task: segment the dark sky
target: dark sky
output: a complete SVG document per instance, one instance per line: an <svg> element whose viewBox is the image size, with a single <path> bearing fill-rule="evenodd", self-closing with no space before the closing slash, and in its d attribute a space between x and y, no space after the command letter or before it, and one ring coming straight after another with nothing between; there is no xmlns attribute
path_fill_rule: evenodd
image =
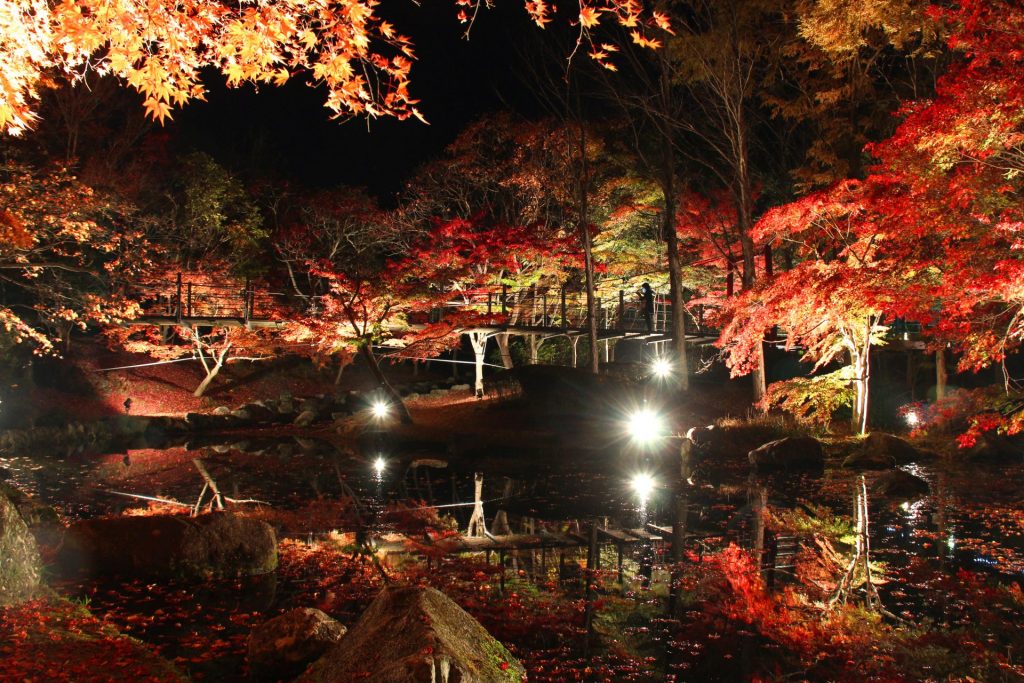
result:
<svg viewBox="0 0 1024 683"><path fill-rule="evenodd" d="M500 3L497 9L481 12L469 41L462 38L463 27L455 18L454 2L426 0L418 7L410 1L397 0L383 13L413 39L418 59L412 70L412 92L430 126L415 120L401 122L387 118L371 120L360 118L344 122L329 119L330 112L323 107L324 93L295 79L284 87L226 89L220 76L208 79L209 92L207 102L193 102L175 116L174 131L181 147L202 148L236 171L277 175L306 185L327 187L340 184L366 187L387 202L417 165L439 154L466 124L486 112L509 106L529 109L529 91L515 75L515 46L532 27L520 2Z"/></svg>

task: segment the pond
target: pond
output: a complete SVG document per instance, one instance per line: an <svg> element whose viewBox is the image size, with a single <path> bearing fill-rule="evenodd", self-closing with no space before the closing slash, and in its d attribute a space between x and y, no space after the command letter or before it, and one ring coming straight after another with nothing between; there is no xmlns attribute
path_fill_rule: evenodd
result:
<svg viewBox="0 0 1024 683"><path fill-rule="evenodd" d="M147 509L156 500L195 504L205 484L198 461L228 497L255 501L295 515L274 520L283 524L283 535L303 544L337 527L350 531L356 523L386 532L382 510L395 501L415 501L412 506L438 506L464 529L472 508L474 471L484 473L484 505L488 520L500 506L514 520L528 518L553 529L597 519L619 528L635 528L643 522L670 526L673 507L668 483L674 466L672 456L621 445L592 451L545 447L465 457L440 447L409 450L388 446L386 437L351 444L309 436L274 437L263 434L240 434L215 442L159 448L133 448L114 453L77 453L62 457L15 455L0 458L14 484L54 506L71 520ZM936 615L941 598L921 576L921 566L953 576L958 569L984 572L1012 582L1024 578L1024 468L935 461L903 466L930 483L931 494L917 501L870 499L870 535L874 560L886 566L882 597L889 610L912 620ZM274 576L191 585L106 582L60 584L66 594L88 600L92 610L153 645L198 678L242 679L244 668L244 642L252 625L279 611L343 591L319 575L331 569L289 559ZM691 527L714 543L747 540L751 518L750 493L763 489L770 507L781 509L820 504L849 516L857 473L832 465L819 473L751 475L742 453L704 466L705 474L691 497ZM365 596L332 602L333 615L354 620ZM654 488L641 500L631 483L638 472L650 475ZM357 511L345 503L354 495L360 502ZM198 615L187 611L186 606L203 605Z"/></svg>

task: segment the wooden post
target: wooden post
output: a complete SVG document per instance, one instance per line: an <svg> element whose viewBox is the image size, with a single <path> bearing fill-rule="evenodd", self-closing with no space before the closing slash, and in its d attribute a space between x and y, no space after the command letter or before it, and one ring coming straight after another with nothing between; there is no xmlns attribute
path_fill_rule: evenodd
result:
<svg viewBox="0 0 1024 683"><path fill-rule="evenodd" d="M549 324L548 319L549 319L548 312L548 298L547 300L548 291L546 287L542 294L542 306L541 327L548 327Z"/></svg>
<svg viewBox="0 0 1024 683"><path fill-rule="evenodd" d="M727 297L732 297L734 293L735 282L735 267L731 257L727 263Z"/></svg>
<svg viewBox="0 0 1024 683"><path fill-rule="evenodd" d="M253 302L251 286L251 280L247 276L245 283L245 289L243 293L243 318L245 323L249 323L252 313L252 304Z"/></svg>
<svg viewBox="0 0 1024 683"><path fill-rule="evenodd" d="M192 316L192 303L193 299L192 294L192 284L191 282L187 284L187 313L186 317L191 318Z"/></svg>
<svg viewBox="0 0 1024 683"><path fill-rule="evenodd" d="M764 250L765 270L765 275L769 278L773 276L772 250L770 245L766 245Z"/></svg>
<svg viewBox="0 0 1024 683"><path fill-rule="evenodd" d="M178 322L181 323L183 315L182 302L182 275L179 271L176 278L176 301L175 314Z"/></svg>
<svg viewBox="0 0 1024 683"><path fill-rule="evenodd" d="M624 290L620 289L619 292L618 317L618 321L616 326L618 330L622 331L624 328L624 318L625 298L625 294Z"/></svg>
<svg viewBox="0 0 1024 683"><path fill-rule="evenodd" d="M502 315L507 314L507 299L508 289L507 285L502 284L502 289L501 297L502 311Z"/></svg>
<svg viewBox="0 0 1024 683"><path fill-rule="evenodd" d="M488 290L487 307L487 311L488 315L492 315L492 310L493 292L489 291Z"/></svg>
<svg viewBox="0 0 1024 683"><path fill-rule="evenodd" d="M503 549L499 551L499 565L500 569L499 576L499 593L503 594L505 590L505 552Z"/></svg>
<svg viewBox="0 0 1024 683"><path fill-rule="evenodd" d="M560 295L561 301L561 310L562 328L567 330L568 326L567 308L566 299L566 289L564 284L561 289Z"/></svg>

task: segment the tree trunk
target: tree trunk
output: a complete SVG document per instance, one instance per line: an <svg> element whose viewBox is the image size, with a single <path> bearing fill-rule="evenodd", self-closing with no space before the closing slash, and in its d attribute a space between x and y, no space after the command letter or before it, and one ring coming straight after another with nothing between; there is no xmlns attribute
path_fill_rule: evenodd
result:
<svg viewBox="0 0 1024 683"><path fill-rule="evenodd" d="M198 347L198 352L202 363L207 373L205 377L193 393L194 397L198 398L202 397L210 384L219 373L225 362L232 344L228 343L219 354L215 353L211 353L212 365L208 364L203 353L201 346Z"/></svg>
<svg viewBox="0 0 1024 683"><path fill-rule="evenodd" d="M471 332L469 335L472 348L474 352L475 378L474 393L477 398L483 398L484 394L483 369L486 346L488 337L487 333L481 332Z"/></svg>
<svg viewBox="0 0 1024 683"><path fill-rule="evenodd" d="M413 424L412 417L398 392L394 388L387 380L379 365L377 360L368 341L361 345L359 350L372 374L378 382L379 386L391 400L399 414L400 421L404 424Z"/></svg>
<svg viewBox="0 0 1024 683"><path fill-rule="evenodd" d="M495 337L503 366L507 369L512 369L514 366L509 347L509 333L500 333Z"/></svg>
<svg viewBox="0 0 1024 683"><path fill-rule="evenodd" d="M678 239L675 227L675 205L671 180L667 180L663 187L665 207L662 219L662 230L666 245L669 266L672 327L672 334L675 359L678 366L676 376L680 390L689 390L689 373L687 353L685 319L681 266L678 247Z"/></svg>
<svg viewBox="0 0 1024 683"><path fill-rule="evenodd" d="M856 397L853 413L853 428L860 434L866 433L868 420L870 368L871 332L874 325L874 317L868 317L867 328L864 339L860 341L858 350L853 354L853 362L855 370Z"/></svg>
<svg viewBox="0 0 1024 683"><path fill-rule="evenodd" d="M947 393L948 373L946 362L945 348L940 348L935 351L936 373L936 400L945 398Z"/></svg>
<svg viewBox="0 0 1024 683"><path fill-rule="evenodd" d="M338 369L335 376L334 383L335 386L339 386L341 382L344 369L345 369L346 363L343 361L339 361Z"/></svg>
<svg viewBox="0 0 1024 683"><path fill-rule="evenodd" d="M580 156L579 175L577 182L579 217L578 229L584 252L585 278L588 323L587 330L590 343L589 352L589 370L596 375L600 368L597 346L598 332L597 305L596 300L592 237L589 224L589 201L587 186L589 178L589 167L586 148L586 127L580 122L579 127L579 152Z"/></svg>

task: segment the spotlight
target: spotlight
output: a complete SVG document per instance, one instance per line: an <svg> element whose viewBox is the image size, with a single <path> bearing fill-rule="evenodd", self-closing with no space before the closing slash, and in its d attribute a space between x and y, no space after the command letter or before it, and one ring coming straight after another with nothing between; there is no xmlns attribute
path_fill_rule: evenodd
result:
<svg viewBox="0 0 1024 683"><path fill-rule="evenodd" d="M920 417L916 411L911 410L906 413L905 418L907 425L913 428L920 424Z"/></svg>
<svg viewBox="0 0 1024 683"><path fill-rule="evenodd" d="M667 359L662 357L654 360L651 365L651 369L654 375L659 378L665 378L672 374L673 370L673 364Z"/></svg>
<svg viewBox="0 0 1024 683"><path fill-rule="evenodd" d="M646 443L657 439L665 435L665 423L663 418L652 410L648 408L641 408L630 415L628 425L629 433L634 440L641 443Z"/></svg>
<svg viewBox="0 0 1024 683"><path fill-rule="evenodd" d="M379 457L374 461L373 466L377 477L381 476L386 467L386 461L383 457Z"/></svg>
<svg viewBox="0 0 1024 683"><path fill-rule="evenodd" d="M373 416L378 419L382 419L388 416L390 409L388 403L381 400L376 400L371 406L371 411Z"/></svg>
<svg viewBox="0 0 1024 683"><path fill-rule="evenodd" d="M631 478L631 487L641 501L646 501L652 492L655 486L655 481L651 475L646 473L638 473Z"/></svg>

